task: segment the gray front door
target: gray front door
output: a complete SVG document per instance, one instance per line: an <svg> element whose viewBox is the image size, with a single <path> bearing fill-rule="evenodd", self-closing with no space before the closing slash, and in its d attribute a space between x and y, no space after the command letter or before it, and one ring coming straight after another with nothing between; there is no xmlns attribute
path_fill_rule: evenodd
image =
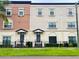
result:
<svg viewBox="0 0 79 59"><path fill-rule="evenodd" d="M24 33L20 33L20 41L23 42L24 42Z"/></svg>
<svg viewBox="0 0 79 59"><path fill-rule="evenodd" d="M36 35L36 42L40 42L40 37L41 37L39 32L37 32Z"/></svg>
<svg viewBox="0 0 79 59"><path fill-rule="evenodd" d="M21 32L20 35L20 42L22 48L24 45L24 32Z"/></svg>

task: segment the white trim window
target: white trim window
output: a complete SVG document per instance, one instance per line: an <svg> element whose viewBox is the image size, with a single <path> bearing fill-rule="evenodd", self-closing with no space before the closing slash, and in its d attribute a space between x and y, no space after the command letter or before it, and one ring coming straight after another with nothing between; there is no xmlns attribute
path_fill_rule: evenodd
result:
<svg viewBox="0 0 79 59"><path fill-rule="evenodd" d="M5 46L11 45L11 36L3 36L3 45L7 45Z"/></svg>
<svg viewBox="0 0 79 59"><path fill-rule="evenodd" d="M76 26L75 22L68 22L68 28L75 29L76 27Z"/></svg>
<svg viewBox="0 0 79 59"><path fill-rule="evenodd" d="M77 43L76 40L76 36L71 36L67 37L69 38L69 43L72 44L76 44Z"/></svg>
<svg viewBox="0 0 79 59"><path fill-rule="evenodd" d="M70 8L68 10L68 16L73 16L73 10L74 9Z"/></svg>
<svg viewBox="0 0 79 59"><path fill-rule="evenodd" d="M48 28L51 29L56 29L56 22L48 22Z"/></svg>
<svg viewBox="0 0 79 59"><path fill-rule="evenodd" d="M4 29L12 29L12 23L7 23L9 24L4 23Z"/></svg>
<svg viewBox="0 0 79 59"><path fill-rule="evenodd" d="M12 16L12 9L7 8L6 11L6 16Z"/></svg>
<svg viewBox="0 0 79 59"><path fill-rule="evenodd" d="M3 21L3 29L7 30L11 30L13 27L13 21L12 20L8 20L8 23L7 23Z"/></svg>
<svg viewBox="0 0 79 59"><path fill-rule="evenodd" d="M55 14L54 9L49 9L49 16L55 16Z"/></svg>
<svg viewBox="0 0 79 59"><path fill-rule="evenodd" d="M18 16L24 16L24 8L19 8L18 11Z"/></svg>
<svg viewBox="0 0 79 59"><path fill-rule="evenodd" d="M37 11L38 15L37 13L38 16L43 16L42 9L43 8L38 8L38 13Z"/></svg>

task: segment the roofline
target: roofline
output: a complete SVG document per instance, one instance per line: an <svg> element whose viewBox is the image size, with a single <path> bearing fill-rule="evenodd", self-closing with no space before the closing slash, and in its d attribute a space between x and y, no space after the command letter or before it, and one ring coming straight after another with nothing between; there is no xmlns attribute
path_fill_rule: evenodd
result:
<svg viewBox="0 0 79 59"><path fill-rule="evenodd" d="M31 3L31 5L75 5L75 3Z"/></svg>
<svg viewBox="0 0 79 59"><path fill-rule="evenodd" d="M31 4L31 1L9 1L9 4Z"/></svg>
<svg viewBox="0 0 79 59"><path fill-rule="evenodd" d="M30 1L9 1L9 4L25 4L38 5L75 5L75 3L33 3ZM77 3L78 4L79 6L79 3ZM1 1L0 0L0 2L1 2Z"/></svg>

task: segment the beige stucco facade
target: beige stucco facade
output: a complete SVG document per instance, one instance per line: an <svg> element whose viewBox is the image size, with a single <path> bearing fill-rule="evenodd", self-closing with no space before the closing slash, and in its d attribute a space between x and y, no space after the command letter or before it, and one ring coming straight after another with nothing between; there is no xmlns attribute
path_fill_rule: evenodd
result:
<svg viewBox="0 0 79 59"><path fill-rule="evenodd" d="M43 34L41 36L41 41L45 42L43 43L48 43L49 41L49 36L56 36L57 38L57 43L63 43L63 41L67 41L68 42L69 41L68 37L71 36L76 36L77 39L77 33L76 28L72 29L68 29L67 25L69 21L70 22L75 22L75 26L76 24L76 17L75 12L76 14L75 9L75 5L31 5L30 14L30 29L31 31L36 29L40 29L44 30ZM48 22L56 22L56 27L57 25L56 29L49 29L48 26ZM49 9L50 9L53 8L55 13L55 15L53 17L49 16ZM38 8L42 8L42 11L43 15L41 17L37 15ZM71 8L73 9L73 16L68 16L68 9ZM31 34L34 35L36 34Z"/></svg>

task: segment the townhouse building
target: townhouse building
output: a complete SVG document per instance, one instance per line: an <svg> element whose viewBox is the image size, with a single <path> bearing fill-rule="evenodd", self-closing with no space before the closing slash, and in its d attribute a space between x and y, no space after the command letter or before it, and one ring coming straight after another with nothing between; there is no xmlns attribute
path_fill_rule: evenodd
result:
<svg viewBox="0 0 79 59"><path fill-rule="evenodd" d="M4 21L0 20L0 42L1 46L3 44L5 45L10 44L14 46L15 48L15 45L19 45L18 44L22 46L24 45L24 46L29 42L33 43L32 44L32 47L45 47L45 44L56 44L71 43L77 43L77 33L76 12L75 3L33 3L30 1L11 1L11 3L6 6L5 7L6 11L6 15L8 18L9 22L7 25ZM79 10L79 7L77 6L78 8L77 9ZM79 11L77 12L79 15Z"/></svg>
<svg viewBox="0 0 79 59"><path fill-rule="evenodd" d="M25 42L28 37L27 31L28 32L30 28L30 2L28 1L29 2L21 1L23 2L19 1L11 1L13 2L9 2L11 3L6 6L5 7L6 11L6 15L9 21L9 24L4 23L1 19L0 22L0 37L1 41L0 39L1 44L6 45L7 43L7 45L11 44L11 45L15 46L15 44L20 44L21 41L23 43L21 44L22 46L24 41Z"/></svg>

